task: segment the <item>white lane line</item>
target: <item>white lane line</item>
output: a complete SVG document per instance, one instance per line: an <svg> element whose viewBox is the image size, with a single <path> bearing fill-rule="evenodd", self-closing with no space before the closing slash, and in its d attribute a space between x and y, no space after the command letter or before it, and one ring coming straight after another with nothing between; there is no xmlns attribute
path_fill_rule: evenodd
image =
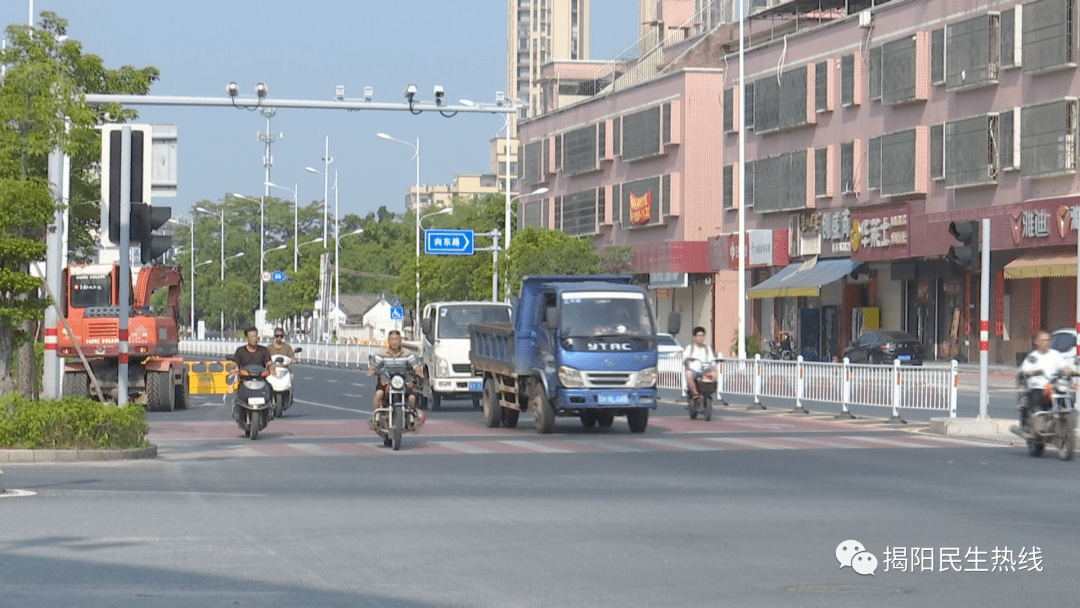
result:
<svg viewBox="0 0 1080 608"><path fill-rule="evenodd" d="M501 440L500 443L515 447L517 447L543 453L569 453L572 451L556 447L540 444L532 441L518 440Z"/></svg>
<svg viewBox="0 0 1080 608"><path fill-rule="evenodd" d="M715 451L716 448L712 448L707 446L698 445L672 439L648 438L642 438L638 440L662 446L676 448L681 450L698 451Z"/></svg>
<svg viewBox="0 0 1080 608"><path fill-rule="evenodd" d="M302 452L317 456L339 456L343 453L326 448L316 444L308 443L286 443L287 446Z"/></svg>
<svg viewBox="0 0 1080 608"><path fill-rule="evenodd" d="M495 453L490 450L463 442L449 441L439 441L434 443L445 448L469 454L490 454Z"/></svg>
<svg viewBox="0 0 1080 608"><path fill-rule="evenodd" d="M746 439L727 437L707 437L702 439L710 441L714 441L722 443L728 443L744 447L748 447L756 449L769 449L773 450L796 449L791 446L783 446L759 443Z"/></svg>
<svg viewBox="0 0 1080 608"><path fill-rule="evenodd" d="M823 446L828 448L851 449L867 449L869 446L845 444L837 442L831 442L824 439L817 439L805 437L786 437L784 440L800 442L813 445Z"/></svg>
<svg viewBox="0 0 1080 608"><path fill-rule="evenodd" d="M371 412L370 411L360 410L335 406L307 401L298 399L294 399L294 403L300 403L325 408L351 412L363 415L370 416Z"/></svg>
<svg viewBox="0 0 1080 608"><path fill-rule="evenodd" d="M930 448L934 446L921 445L915 442L905 442L896 440L867 436L841 436L842 438L855 440L858 441L863 441L896 447L909 448Z"/></svg>
<svg viewBox="0 0 1080 608"><path fill-rule="evenodd" d="M600 447L613 452L622 452L626 453L645 452L645 449L621 444L613 441L597 440L572 440L567 443L579 443L585 445Z"/></svg>
<svg viewBox="0 0 1080 608"><path fill-rule="evenodd" d="M265 494L243 493L211 492L181 491L132 490L105 490L83 489L70 489L58 488L54 491L69 493L130 494L176 495L181 496L212 496L235 497L265 497Z"/></svg>

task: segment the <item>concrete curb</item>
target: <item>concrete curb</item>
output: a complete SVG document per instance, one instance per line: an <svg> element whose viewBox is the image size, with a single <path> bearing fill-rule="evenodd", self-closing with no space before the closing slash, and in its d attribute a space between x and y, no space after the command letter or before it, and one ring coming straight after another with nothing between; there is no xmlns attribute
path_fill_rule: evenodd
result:
<svg viewBox="0 0 1080 608"><path fill-rule="evenodd" d="M62 462L97 462L156 458L158 449L155 444L144 448L140 448L117 450L109 450L19 449L0 449L0 463L21 464L53 463ZM4 491L2 484L2 471L0 471L0 492Z"/></svg>

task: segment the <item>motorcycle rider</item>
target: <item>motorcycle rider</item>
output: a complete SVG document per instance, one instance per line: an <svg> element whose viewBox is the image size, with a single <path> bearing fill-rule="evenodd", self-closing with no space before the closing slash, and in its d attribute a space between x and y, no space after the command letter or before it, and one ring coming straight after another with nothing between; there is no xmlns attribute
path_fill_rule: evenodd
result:
<svg viewBox="0 0 1080 608"><path fill-rule="evenodd" d="M1035 349L1024 360L1021 367L1021 374L1027 384L1027 390L1020 416L1020 430L1026 433L1025 426L1032 411L1042 405L1045 401L1045 386L1055 374L1061 371L1072 373L1072 369L1060 352L1050 348L1051 336L1048 331L1041 330L1034 336Z"/></svg>
<svg viewBox="0 0 1080 608"><path fill-rule="evenodd" d="M684 349L683 357L687 386L694 400L702 399L697 387L697 380L701 373L690 370L689 363L690 358L703 362L712 362L716 357L710 346L705 343L706 337L706 331L704 327L698 326L693 329L693 342Z"/></svg>
<svg viewBox="0 0 1080 608"><path fill-rule="evenodd" d="M241 346L235 351L234 361L242 371L247 365L258 364L267 367L260 375L264 378L271 374L274 368L272 363L270 351L265 347L258 344L259 340L259 333L256 327L250 327L245 330L247 344Z"/></svg>
<svg viewBox="0 0 1080 608"><path fill-rule="evenodd" d="M402 340L400 332L392 329L387 336L387 347L378 354L387 357L397 358L407 356L408 362L417 377L422 376L422 369L419 358L413 353L405 354L401 344ZM373 401L373 409L378 409L382 406L387 386L380 378L378 382ZM415 413L416 407L416 398L409 385L407 399L407 406L409 410ZM369 365L368 376L376 376L381 371L373 365Z"/></svg>
<svg viewBox="0 0 1080 608"><path fill-rule="evenodd" d="M294 356L294 352L292 347L284 341L285 333L283 328L278 327L274 331L274 342L268 347L267 347L271 355L281 355L289 357L291 360Z"/></svg>

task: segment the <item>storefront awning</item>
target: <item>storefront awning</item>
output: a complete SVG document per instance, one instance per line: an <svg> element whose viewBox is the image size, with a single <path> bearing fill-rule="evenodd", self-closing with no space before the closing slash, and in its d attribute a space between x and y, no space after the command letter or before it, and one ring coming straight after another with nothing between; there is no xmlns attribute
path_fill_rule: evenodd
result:
<svg viewBox="0 0 1080 608"><path fill-rule="evenodd" d="M770 278L747 290L747 298L754 299L784 297L816 297L820 295L820 288L824 285L837 281L859 266L861 262L848 259L830 259L802 262L789 265Z"/></svg>
<svg viewBox="0 0 1080 608"><path fill-rule="evenodd" d="M1076 276L1077 266L1077 256L1075 252L1057 254L1037 253L1026 254L1010 262L1004 266L1004 278L1009 279L1018 279L1060 277L1071 277Z"/></svg>

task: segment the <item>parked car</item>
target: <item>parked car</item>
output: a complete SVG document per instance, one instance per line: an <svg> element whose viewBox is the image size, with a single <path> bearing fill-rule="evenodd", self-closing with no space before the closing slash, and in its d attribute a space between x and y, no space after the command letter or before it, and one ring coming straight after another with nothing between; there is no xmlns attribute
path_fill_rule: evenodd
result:
<svg viewBox="0 0 1080 608"><path fill-rule="evenodd" d="M1076 368L1076 353L1077 333L1075 329L1071 328L1063 328L1056 331L1052 334L1050 347L1063 354L1072 367Z"/></svg>
<svg viewBox="0 0 1080 608"><path fill-rule="evenodd" d="M906 332L889 330L869 330L860 335L845 351L844 356L854 363L869 363L873 364L886 363L890 364L897 359L901 364L922 365L924 360L924 348L921 342Z"/></svg>
<svg viewBox="0 0 1080 608"><path fill-rule="evenodd" d="M683 352L683 348L678 342L673 335L666 333L657 333L657 350L659 356L670 355Z"/></svg>

